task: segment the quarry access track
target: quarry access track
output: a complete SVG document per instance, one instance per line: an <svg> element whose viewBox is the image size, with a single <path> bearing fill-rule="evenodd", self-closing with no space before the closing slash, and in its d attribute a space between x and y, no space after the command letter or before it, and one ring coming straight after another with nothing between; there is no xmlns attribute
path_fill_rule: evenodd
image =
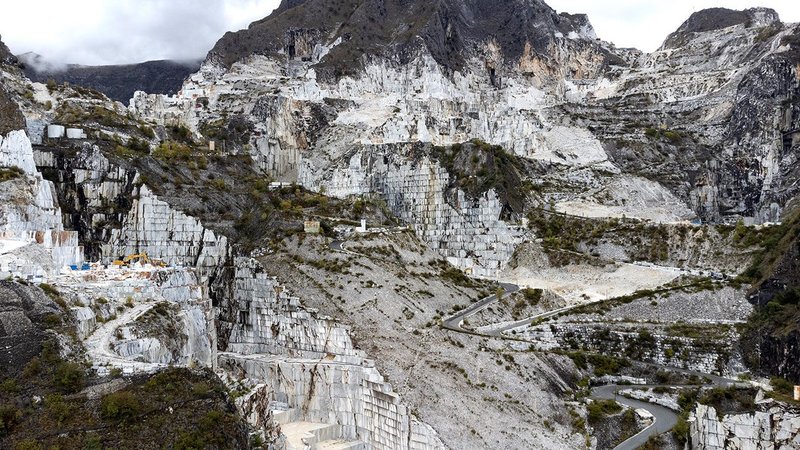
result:
<svg viewBox="0 0 800 450"><path fill-rule="evenodd" d="M597 400L613 400L627 407L634 409L642 409L653 415L653 423L615 447L614 450L635 450L642 446L652 437L670 431L676 424L679 417L677 413L663 406L642 400L632 399L617 394L619 390L637 387L636 385L620 385L612 384L592 388L590 398ZM472 335L512 340L520 340L515 338L504 335L505 332L567 313L572 310L594 304L602 303L614 299L605 299L579 305L573 305L545 312L523 320L499 326L487 332L480 332L464 329L461 325L465 319L488 307L502 297L497 294L493 294L448 318L443 320L442 328L455 332ZM653 365L659 368L688 375L695 375L709 379L710 383L705 386L729 386L739 384L735 381L723 377L682 369L658 365ZM512 294L520 290L519 286L508 283L500 283L504 294ZM672 385L640 385L639 387L679 387Z"/></svg>
<svg viewBox="0 0 800 450"><path fill-rule="evenodd" d="M137 304L114 319L104 323L93 332L84 342L87 353L95 363L95 367L99 372L116 368L122 370L123 374L144 373L153 373L166 367L164 364L148 363L126 359L113 352L111 341L116 331L120 326L133 323L156 306L155 302Z"/></svg>
<svg viewBox="0 0 800 450"><path fill-rule="evenodd" d="M458 332L463 332L473 334L481 334L479 333L473 333L461 327L464 320L489 306L500 299L503 295L512 294L519 291L520 286L508 283L500 283L500 286L503 290L502 294L497 293L483 299L450 317L450 318L443 320L442 327L446 329Z"/></svg>
<svg viewBox="0 0 800 450"><path fill-rule="evenodd" d="M504 335L505 332L564 314L576 309L613 300L607 299L560 308L542 313L523 320L505 324L486 332L467 330L462 327L464 320L495 303L504 295L513 294L520 291L521 287L511 283L498 283L503 290L479 301L443 320L441 326L444 329L464 334L518 341L521 339ZM653 423L615 447L614 450L635 450L642 446L652 437L670 431L678 421L678 414L663 406L641 400L632 399L619 395L617 391L637 386L612 384L593 388L590 398L597 400L614 400L628 408L645 410L653 416ZM705 377L711 380L710 386L729 386L737 383L736 381L713 375L659 365L654 366L675 372ZM334 240L329 245L331 250L356 256L365 256L345 249L345 240ZM653 267L677 271L689 275L702 275L684 269L660 266L648 263L616 263ZM677 387L672 385L647 385L642 387Z"/></svg>

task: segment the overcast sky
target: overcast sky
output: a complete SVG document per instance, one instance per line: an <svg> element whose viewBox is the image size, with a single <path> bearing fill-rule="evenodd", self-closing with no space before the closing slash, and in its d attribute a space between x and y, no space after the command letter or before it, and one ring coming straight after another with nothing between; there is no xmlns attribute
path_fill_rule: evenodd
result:
<svg viewBox="0 0 800 450"><path fill-rule="evenodd" d="M800 22L800 1L794 0L672 0L663 1L642 0L544 0L553 8L559 12L586 13L597 31L598 37L614 43L619 47L634 47L648 52L656 50L670 33L676 30L692 13L706 8L721 7L740 10L760 6L773 8L778 12L783 22Z"/></svg>
<svg viewBox="0 0 800 450"><path fill-rule="evenodd" d="M116 64L162 59L187 59L202 58L225 32L244 28L251 22L265 17L279 4L278 0L8 0L3 2L0 18L0 33L4 42L17 54L32 51L43 55L50 61L86 64ZM638 0L545 0L559 12L587 13L601 38L623 47L634 47L651 52L693 12L704 8L718 6L741 9L758 5L771 7L777 10L785 22L800 22L800 1L792 0L674 0L666 1Z"/></svg>

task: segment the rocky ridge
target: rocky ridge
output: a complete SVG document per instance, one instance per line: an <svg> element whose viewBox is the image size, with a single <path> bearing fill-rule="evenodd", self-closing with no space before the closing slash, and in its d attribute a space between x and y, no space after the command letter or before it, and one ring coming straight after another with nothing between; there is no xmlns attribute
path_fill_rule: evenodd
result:
<svg viewBox="0 0 800 450"><path fill-rule="evenodd" d="M18 56L28 78L35 82L46 83L52 80L60 84L67 83L94 89L103 93L113 100L126 103L132 98L135 91L140 90L155 94L173 95L179 90L184 80L199 68L199 62L151 61L136 64L100 66L87 66L71 64L63 66L49 64L39 55L28 53Z"/></svg>

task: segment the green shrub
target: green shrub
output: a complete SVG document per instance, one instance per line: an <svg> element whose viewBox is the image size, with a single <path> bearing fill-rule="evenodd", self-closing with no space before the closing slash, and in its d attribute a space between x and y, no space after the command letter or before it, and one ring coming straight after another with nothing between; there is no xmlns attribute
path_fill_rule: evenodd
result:
<svg viewBox="0 0 800 450"><path fill-rule="evenodd" d="M192 157L192 149L188 145L174 141L165 141L158 146L153 152L153 156L158 159L170 162L178 160L183 161L189 161Z"/></svg>
<svg viewBox="0 0 800 450"><path fill-rule="evenodd" d="M182 125L177 125L170 127L169 132L178 140L185 142L192 142L192 134L190 130L186 126Z"/></svg>
<svg viewBox="0 0 800 450"><path fill-rule="evenodd" d="M126 391L120 391L106 396L102 399L101 406L101 416L105 419L124 421L129 420L140 414L141 406L139 401L133 393Z"/></svg>
<svg viewBox="0 0 800 450"><path fill-rule="evenodd" d="M47 80L46 85L46 86L48 90L51 94L55 91L58 90L58 83L53 78Z"/></svg>
<svg viewBox="0 0 800 450"><path fill-rule="evenodd" d="M74 393L80 391L85 386L85 372L82 366L78 364L70 362L60 362L56 367L53 380L54 384L60 389L68 393Z"/></svg>
<svg viewBox="0 0 800 450"><path fill-rule="evenodd" d="M19 421L21 414L22 413L10 405L0 405L0 438L11 432L14 427Z"/></svg>
<svg viewBox="0 0 800 450"><path fill-rule="evenodd" d="M35 440L24 440L19 442L15 445L14 450L42 450L43 447Z"/></svg>
<svg viewBox="0 0 800 450"><path fill-rule="evenodd" d="M12 379L13 378L9 378L0 383L0 392L11 394L17 393L20 391L20 387L16 380Z"/></svg>
<svg viewBox="0 0 800 450"><path fill-rule="evenodd" d="M24 176L25 172L20 168L15 166L13 167L6 167L0 168L0 182L10 181Z"/></svg>
<svg viewBox="0 0 800 450"><path fill-rule="evenodd" d="M622 411L622 406L615 401L611 400L595 400L587 406L589 424L595 423L606 416L616 414Z"/></svg>
<svg viewBox="0 0 800 450"><path fill-rule="evenodd" d="M53 313L49 313L44 316L43 322L46 328L54 328L58 327L62 325L62 321L61 317L57 314Z"/></svg>
<svg viewBox="0 0 800 450"><path fill-rule="evenodd" d="M522 292L525 298L530 305L533 306L537 305L541 300L543 292L542 289L535 289L525 288Z"/></svg>
<svg viewBox="0 0 800 450"><path fill-rule="evenodd" d="M673 427L672 432L678 442L683 445L688 441L689 435L689 425L686 419L683 414L679 417L675 426Z"/></svg>
<svg viewBox="0 0 800 450"><path fill-rule="evenodd" d="M777 393L785 395L793 395L794 386L793 383L783 378L777 377L773 377L770 381L771 386Z"/></svg>
<svg viewBox="0 0 800 450"><path fill-rule="evenodd" d="M75 409L71 404L65 401L64 397L58 394L52 394L46 396L44 400L44 404L50 416L60 425L67 421L71 417L73 416Z"/></svg>

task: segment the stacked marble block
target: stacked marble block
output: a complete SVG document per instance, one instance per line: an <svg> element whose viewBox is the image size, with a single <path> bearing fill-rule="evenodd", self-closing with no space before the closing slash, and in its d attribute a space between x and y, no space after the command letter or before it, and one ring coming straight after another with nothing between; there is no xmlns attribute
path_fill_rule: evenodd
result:
<svg viewBox="0 0 800 450"><path fill-rule="evenodd" d="M483 194L477 199L467 199L463 191L457 191L455 200L448 201L444 194L450 179L448 173L436 163L425 158L416 165L408 162L397 164L385 173L376 190L383 193L391 210L405 221L414 225L416 231L433 249L438 251L456 266L470 271L474 276L494 276L512 256L522 237L522 231L512 227L500 220L502 206L493 190Z"/></svg>
<svg viewBox="0 0 800 450"><path fill-rule="evenodd" d="M217 236L214 232L203 227L199 220L174 209L170 205L156 197L145 184L139 188L138 196L124 221L122 229L112 231L111 242L103 247L103 256L111 259L133 254L146 253L152 258L161 259L171 266L186 267L193 267L210 270L218 266L225 259L227 252L227 239L223 236Z"/></svg>
<svg viewBox="0 0 800 450"><path fill-rule="evenodd" d="M374 367L340 363L326 360L299 360L276 357L251 358L227 353L221 355L219 365L230 372L241 373L249 379L260 380L271 392L271 409L278 402L288 406L286 421L300 421L341 425L342 437L349 440L359 440L366 443L370 449L391 450L426 450L444 448L432 428L413 419L407 407L401 404L399 397Z"/></svg>
<svg viewBox="0 0 800 450"><path fill-rule="evenodd" d="M284 420L335 424L341 426L343 439L364 441L369 449L435 449L443 448L434 430L416 421L372 363L366 359L364 353L354 348L347 328L329 319L318 318L301 307L297 298L287 295L274 279L266 275L258 263L250 258L235 258L234 300L239 308L238 320L232 330L226 352L219 357L219 365L228 372L252 380L271 393L260 398L269 405L250 405L251 410L286 410Z"/></svg>
<svg viewBox="0 0 800 450"><path fill-rule="evenodd" d="M788 450L800 448L800 411L789 408L785 405L774 405L764 404L758 405L758 410L754 413L727 415L720 418L714 407L698 404L690 420L690 448L698 450L759 450L763 449L778 450Z"/></svg>

